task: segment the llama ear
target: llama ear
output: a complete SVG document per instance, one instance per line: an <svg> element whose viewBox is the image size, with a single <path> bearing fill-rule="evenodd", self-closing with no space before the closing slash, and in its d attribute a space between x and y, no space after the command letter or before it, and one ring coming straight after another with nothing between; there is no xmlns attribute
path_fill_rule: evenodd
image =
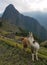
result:
<svg viewBox="0 0 47 65"><path fill-rule="evenodd" d="M33 36L33 35L32 31L30 34Z"/></svg>
<svg viewBox="0 0 47 65"><path fill-rule="evenodd" d="M32 31L31 34L33 34Z"/></svg>
<svg viewBox="0 0 47 65"><path fill-rule="evenodd" d="M29 33L30 35L30 32Z"/></svg>

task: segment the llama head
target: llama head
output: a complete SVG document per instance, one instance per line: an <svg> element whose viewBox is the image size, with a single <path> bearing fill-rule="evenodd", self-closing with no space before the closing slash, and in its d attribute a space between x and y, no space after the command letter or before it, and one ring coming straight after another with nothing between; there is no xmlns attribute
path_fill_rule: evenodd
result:
<svg viewBox="0 0 47 65"><path fill-rule="evenodd" d="M33 33L31 32L29 32L29 37L33 37Z"/></svg>

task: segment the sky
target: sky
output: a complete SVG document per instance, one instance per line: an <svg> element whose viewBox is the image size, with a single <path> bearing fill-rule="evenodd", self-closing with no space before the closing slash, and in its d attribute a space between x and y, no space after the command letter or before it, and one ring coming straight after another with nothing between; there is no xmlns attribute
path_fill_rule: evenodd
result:
<svg viewBox="0 0 47 65"><path fill-rule="evenodd" d="M0 13L4 12L4 11L7 5L8 7L9 4L13 4L18 11L21 12L25 12L38 11L42 11L42 12L46 11L47 13L47 0L0 0Z"/></svg>

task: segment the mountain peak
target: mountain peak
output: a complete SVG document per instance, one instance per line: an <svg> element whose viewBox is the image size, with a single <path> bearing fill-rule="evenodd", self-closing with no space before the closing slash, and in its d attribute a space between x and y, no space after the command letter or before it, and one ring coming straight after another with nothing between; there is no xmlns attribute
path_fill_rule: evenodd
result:
<svg viewBox="0 0 47 65"><path fill-rule="evenodd" d="M13 6L13 4L9 4L8 6Z"/></svg>
<svg viewBox="0 0 47 65"><path fill-rule="evenodd" d="M18 12L16 8L15 10L15 7L11 4L9 4L6 8L3 14L2 18L7 19L15 18L13 17L16 16L14 17L18 16L19 12Z"/></svg>
<svg viewBox="0 0 47 65"><path fill-rule="evenodd" d="M12 6L14 9L14 5L13 4L9 4L7 7L11 8Z"/></svg>
<svg viewBox="0 0 47 65"><path fill-rule="evenodd" d="M14 6L15 5L10 4L6 7L6 11L7 9L10 10L16 10Z"/></svg>
<svg viewBox="0 0 47 65"><path fill-rule="evenodd" d="M10 4L6 7L5 12L7 11L8 13L8 10L11 14L12 11L13 13L15 13L13 12L18 13L17 8L16 10L13 4Z"/></svg>

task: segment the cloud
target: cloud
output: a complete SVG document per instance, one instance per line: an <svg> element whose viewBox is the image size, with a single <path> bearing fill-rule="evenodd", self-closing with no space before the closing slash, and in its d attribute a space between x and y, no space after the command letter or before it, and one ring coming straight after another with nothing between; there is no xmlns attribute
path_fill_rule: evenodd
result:
<svg viewBox="0 0 47 65"><path fill-rule="evenodd" d="M1 13L5 10L6 6L10 4L10 1L4 0L0 0L0 11Z"/></svg>
<svg viewBox="0 0 47 65"><path fill-rule="evenodd" d="M18 11L22 12L35 11L43 11L47 10L47 0L0 0L0 12L3 12L5 9L7 5L12 4L13 4Z"/></svg>

